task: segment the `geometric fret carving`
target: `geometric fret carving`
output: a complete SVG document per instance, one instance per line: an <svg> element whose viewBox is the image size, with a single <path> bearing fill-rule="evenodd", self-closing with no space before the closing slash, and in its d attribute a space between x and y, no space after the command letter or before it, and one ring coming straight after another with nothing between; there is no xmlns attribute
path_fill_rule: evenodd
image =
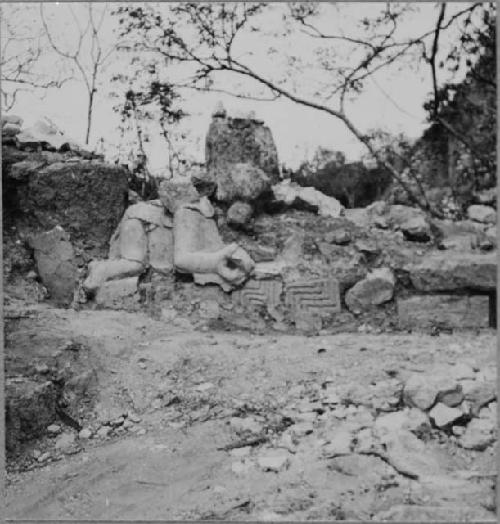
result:
<svg viewBox="0 0 500 524"><path fill-rule="evenodd" d="M259 306L276 307L280 302L280 298L283 287L282 282L278 280L249 280L242 288L235 293L237 299L242 306Z"/></svg>
<svg viewBox="0 0 500 524"><path fill-rule="evenodd" d="M292 310L303 310L320 315L333 313L337 313L341 311L340 295L338 281L334 279L317 279L313 280L304 280L292 282L286 285L285 302Z"/></svg>

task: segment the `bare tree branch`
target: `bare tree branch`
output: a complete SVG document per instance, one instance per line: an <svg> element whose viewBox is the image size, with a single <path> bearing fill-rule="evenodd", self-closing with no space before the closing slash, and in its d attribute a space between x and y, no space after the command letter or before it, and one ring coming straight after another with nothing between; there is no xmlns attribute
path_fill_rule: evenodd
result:
<svg viewBox="0 0 500 524"><path fill-rule="evenodd" d="M71 62L75 66L78 71L87 91L88 100L87 107L87 121L85 139L85 143L88 144L92 125L92 118L98 79L105 63L117 48L119 44L114 44L104 53L101 43L101 36L100 31L102 27L107 10L107 6L105 6L97 23L94 19L93 4L89 1L86 5L87 15L85 28L83 29L78 18L70 5L70 12L75 22L78 29L78 37L76 43L76 51L70 52L60 47L56 42L46 20L42 3L40 5L40 15L45 33L52 48L57 54ZM82 57L85 39L88 39L89 55L88 64Z"/></svg>

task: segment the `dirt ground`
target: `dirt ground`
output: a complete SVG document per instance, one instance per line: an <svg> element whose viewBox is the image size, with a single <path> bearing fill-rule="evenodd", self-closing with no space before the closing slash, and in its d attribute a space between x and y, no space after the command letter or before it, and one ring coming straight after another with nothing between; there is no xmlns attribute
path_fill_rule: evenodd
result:
<svg viewBox="0 0 500 524"><path fill-rule="evenodd" d="M6 310L6 375L20 373L22 367L48 359L56 347L71 339L86 342L99 379L93 402L80 417L81 427L90 429L91 438L78 437L78 431L58 420L59 433L41 435L8 461L6 501L8 519L92 519L371 520L494 520L495 458L493 445L479 451L461 448L453 434L433 428L416 440L426 446L413 449L413 440L396 461L370 448L333 454L327 452L329 444L349 426L359 436L380 416L404 408L393 394L411 373L430 377L439 366L467 362L479 370L495 369L496 334L492 331L431 335L417 334L341 334L329 336L291 336L277 332L259 336L242 332L196 331L185 318L171 323L157 321L138 313L62 310L40 305L21 311L10 305ZM350 399L323 401L331 384L339 388L351 388ZM74 435L71 446L54 445L63 434ZM45 452L48 459L37 460Z"/></svg>

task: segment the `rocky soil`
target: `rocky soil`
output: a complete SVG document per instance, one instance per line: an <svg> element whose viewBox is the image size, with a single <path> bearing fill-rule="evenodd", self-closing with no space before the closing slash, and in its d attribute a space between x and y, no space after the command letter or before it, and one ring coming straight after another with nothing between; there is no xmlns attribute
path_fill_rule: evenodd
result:
<svg viewBox="0 0 500 524"><path fill-rule="evenodd" d="M7 430L14 438L9 447L6 497L8 518L81 519L378 520L494 520L496 411L495 333L490 329L454 334L388 334L344 333L320 336L291 335L267 331L261 335L211 329L180 315L159 322L141 313L57 309L41 304L29 306L11 299L6 306L6 384L16 392L9 397ZM35 411L29 400L37 402Z"/></svg>

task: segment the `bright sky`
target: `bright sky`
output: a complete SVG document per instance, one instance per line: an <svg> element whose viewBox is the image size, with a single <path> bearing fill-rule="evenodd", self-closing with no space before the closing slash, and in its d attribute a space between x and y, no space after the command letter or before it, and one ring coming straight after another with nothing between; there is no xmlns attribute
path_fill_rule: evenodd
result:
<svg viewBox="0 0 500 524"><path fill-rule="evenodd" d="M249 101L218 93L200 93L191 91L185 95L184 107L191 115L182 123L187 147L197 161L204 161L204 139L214 107L220 99L230 114L253 111L271 128L278 150L280 160L288 166L296 168L304 158L311 157L318 145L343 151L349 160L355 160L365 151L343 124L330 116L283 99L271 102ZM376 127L395 133L402 132L413 138L419 136L425 126L425 115L421 105L431 89L430 74L427 69L417 71L407 68L400 71L395 68L379 73L366 84L364 92L348 109L351 120L364 131ZM86 90L80 81L70 81L61 88L48 91L42 99L30 93L21 93L12 112L23 117L27 125L46 115L76 140L83 143L86 118ZM272 34L281 23L283 4L276 4L259 26L265 34L251 34L238 41L238 49L247 54L248 63L253 63L263 75L280 75L277 80L286 79L287 72L278 57L284 52L300 56L305 64L317 42L306 36L278 37ZM108 98L112 87L108 79L112 72L124 67L126 58L115 57L105 74L97 96L91 142L96 142L102 135L109 144L118 143L119 118L111 109L116 100ZM380 8L380 4L353 3L336 7L326 6L318 24L331 32L339 30L349 34L361 17ZM73 4L76 19L71 16L67 5L44 3L50 27L62 46L74 39L75 21L80 15L83 4ZM437 13L435 3L421 3L402 30L404 36L412 36L431 28ZM323 80L322 74L304 67L295 74L297 90L314 99L314 92ZM150 167L155 173L162 170L166 160L166 150L160 137L152 136L150 145ZM25 8L25 27L39 22L38 4L16 4ZM110 40L115 19L105 18L102 29ZM242 84L233 77L224 79L223 88L230 89ZM464 7L465 3L449 3L449 14ZM278 50L276 54L269 53L270 46ZM46 63L47 68L54 67L53 63Z"/></svg>

